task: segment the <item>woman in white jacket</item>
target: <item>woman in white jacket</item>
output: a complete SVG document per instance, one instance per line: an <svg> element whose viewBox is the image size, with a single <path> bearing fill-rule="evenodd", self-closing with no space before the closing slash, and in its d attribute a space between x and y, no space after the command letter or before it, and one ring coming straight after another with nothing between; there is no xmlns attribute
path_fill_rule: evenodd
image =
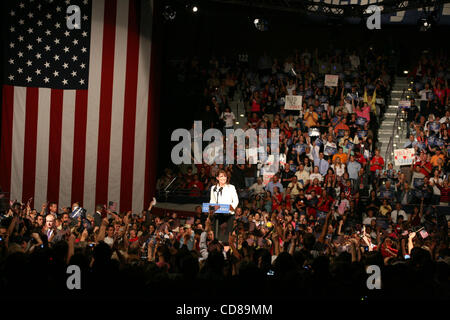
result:
<svg viewBox="0 0 450 320"><path fill-rule="evenodd" d="M225 204L230 205L229 211L230 215L224 214L217 214L213 216L213 220L218 219L216 226L215 236L218 240L223 241L227 241L229 233L232 232L233 227L235 210L239 203L238 195L234 186L228 183L227 171L223 170L219 170L216 178L218 182L216 185L211 188L210 199L210 204Z"/></svg>
<svg viewBox="0 0 450 320"><path fill-rule="evenodd" d="M233 214L235 210L239 203L238 195L234 186L227 183L228 178L225 170L219 170L216 179L218 180L218 184L217 184L211 188L210 199L210 203L225 204L230 205L230 213Z"/></svg>

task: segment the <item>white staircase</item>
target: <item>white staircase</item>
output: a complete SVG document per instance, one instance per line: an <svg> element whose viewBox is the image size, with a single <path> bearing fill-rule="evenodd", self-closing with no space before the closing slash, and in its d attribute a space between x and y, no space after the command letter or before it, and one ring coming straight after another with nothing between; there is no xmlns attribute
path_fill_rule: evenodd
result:
<svg viewBox="0 0 450 320"><path fill-rule="evenodd" d="M236 129L244 127L247 121L245 107L241 93L239 89L238 88L235 92L233 99L229 101L229 105L236 118L236 123L234 128Z"/></svg>
<svg viewBox="0 0 450 320"><path fill-rule="evenodd" d="M405 89L405 98L411 94L408 90L409 84L409 80L405 77L396 77L394 85L391 92L391 101L384 115L385 117L380 126L378 134L378 139L380 151L380 154L385 160L390 158L386 153L391 136L393 139L394 149L401 149L407 140L405 136L406 132L404 130L405 124L402 118L397 125L402 129L396 128L394 129L395 120L397 115L398 108L398 104L402 97L403 92Z"/></svg>

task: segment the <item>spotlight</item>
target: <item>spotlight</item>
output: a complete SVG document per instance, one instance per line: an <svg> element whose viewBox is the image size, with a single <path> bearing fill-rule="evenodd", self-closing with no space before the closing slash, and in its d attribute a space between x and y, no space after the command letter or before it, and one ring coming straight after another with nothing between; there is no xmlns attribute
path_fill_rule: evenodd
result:
<svg viewBox="0 0 450 320"><path fill-rule="evenodd" d="M434 25L435 21L433 17L433 14L429 14L427 17L423 17L420 19L419 19L418 23L420 30L424 32L427 31Z"/></svg>
<svg viewBox="0 0 450 320"><path fill-rule="evenodd" d="M403 72L404 74L408 74L410 72L408 70L404 70Z"/></svg>
<svg viewBox="0 0 450 320"><path fill-rule="evenodd" d="M253 24L256 26L254 27L260 31L267 31L268 29L268 21L266 19L260 18L256 18L253 20Z"/></svg>
<svg viewBox="0 0 450 320"><path fill-rule="evenodd" d="M164 8L162 13L164 18L167 20L165 21L171 21L175 19L176 15L176 11L172 6L168 5L167 4Z"/></svg>
<svg viewBox="0 0 450 320"><path fill-rule="evenodd" d="M196 13L198 12L198 7L197 6L193 6L192 9L193 12Z"/></svg>

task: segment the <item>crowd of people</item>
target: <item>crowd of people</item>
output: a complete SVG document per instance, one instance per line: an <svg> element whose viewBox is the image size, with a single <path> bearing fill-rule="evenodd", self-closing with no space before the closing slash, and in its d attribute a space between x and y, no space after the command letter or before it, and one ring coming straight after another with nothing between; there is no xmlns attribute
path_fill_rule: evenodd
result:
<svg viewBox="0 0 450 320"><path fill-rule="evenodd" d="M369 49L363 53L335 50L325 54L314 51L295 52L284 60L263 55L253 67L245 58L235 61L213 58L204 65L195 59L184 65L185 74L181 74L179 80L202 76L204 80L204 105L195 120L202 120L204 128L233 129L237 118L231 111L229 102L239 95L247 109L247 128L280 130L280 168L278 172L265 172L264 161L257 164L201 164L167 168L156 184L159 191L170 184L186 192L191 201L199 203L215 184L218 171L223 169L239 194L240 203L235 211L232 232L218 235L214 227L215 217L198 206L192 217L180 217L176 214L158 215L154 213L155 198L146 211L122 213L98 204L94 213L86 212L78 202L59 211L56 203L43 204L40 211L32 208L30 203L15 202L2 217L0 229L1 294L22 295L23 288L40 287L44 296L66 291L65 273L67 265L79 265L84 276L82 287L91 294L114 296L122 295L163 297L208 296L333 298L361 300L367 298L450 298L449 218L443 209L449 203L449 181L448 132L450 128L447 79L448 58L424 56L412 78L420 95L427 89L426 97L415 110L415 98L407 114L410 144L418 152L414 165L395 170L392 163L386 163L377 145L377 131L389 98L393 77L387 67L388 57ZM382 297L366 286L368 265L378 265L382 271ZM300 111L284 110L286 95L303 95L303 105ZM331 73L340 75L337 87L324 87L324 75Z"/></svg>

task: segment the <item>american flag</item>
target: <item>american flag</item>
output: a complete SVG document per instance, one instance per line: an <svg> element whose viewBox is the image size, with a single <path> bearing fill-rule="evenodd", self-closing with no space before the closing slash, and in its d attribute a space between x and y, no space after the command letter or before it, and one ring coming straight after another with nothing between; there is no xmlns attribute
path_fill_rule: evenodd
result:
<svg viewBox="0 0 450 320"><path fill-rule="evenodd" d="M158 50L154 40L156 16L152 0L10 0L3 15L7 36L2 100L2 133L0 163L0 186L3 191L10 192L10 198L25 202L33 196L33 206L37 208L46 201L56 201L61 208L77 201L91 213L96 204L105 204L109 201L117 202L117 209L121 211L132 210L138 212L147 206L152 196L155 166L156 91L155 70ZM67 10L72 5L78 6L79 11ZM71 19L78 14L79 19Z"/></svg>

